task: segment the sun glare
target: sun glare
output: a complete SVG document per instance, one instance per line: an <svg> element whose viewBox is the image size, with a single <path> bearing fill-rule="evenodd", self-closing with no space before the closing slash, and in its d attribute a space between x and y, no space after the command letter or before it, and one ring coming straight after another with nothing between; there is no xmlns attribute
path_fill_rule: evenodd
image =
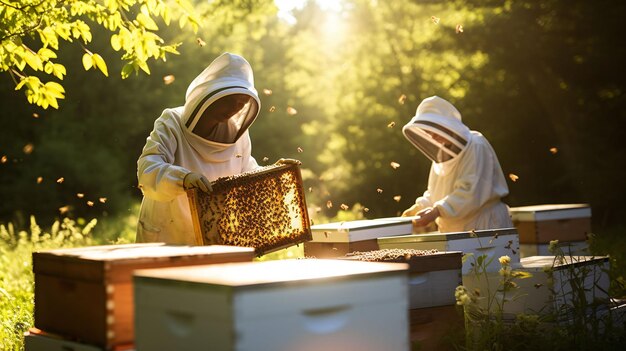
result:
<svg viewBox="0 0 626 351"><path fill-rule="evenodd" d="M343 5L341 0L275 0L275 3L278 9L278 16L282 19L292 23L296 22L292 12L295 9L300 9L309 1L315 2L324 10L335 15L341 11Z"/></svg>

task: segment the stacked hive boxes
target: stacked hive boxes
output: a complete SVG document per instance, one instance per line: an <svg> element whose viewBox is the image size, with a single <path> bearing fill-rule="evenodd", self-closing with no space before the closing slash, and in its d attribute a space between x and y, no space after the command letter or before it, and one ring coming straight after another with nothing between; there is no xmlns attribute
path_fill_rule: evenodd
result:
<svg viewBox="0 0 626 351"><path fill-rule="evenodd" d="M558 240L559 244L565 255L589 255L587 239L591 231L591 207L586 204L547 204L534 206L512 207L510 211L513 222L519 233L520 248L522 257L541 255L552 255L549 251L549 243L553 240Z"/></svg>
<svg viewBox="0 0 626 351"><path fill-rule="evenodd" d="M452 333L459 333L463 328L463 315L457 310L454 294L455 289L461 283L462 253L457 251L451 252L439 252L435 250L393 249L383 249L369 252L356 252L347 255L344 259L380 262L404 262L409 264L409 300L410 332L411 340L414 346L424 350L444 350L452 347L444 341Z"/></svg>
<svg viewBox="0 0 626 351"><path fill-rule="evenodd" d="M439 251L460 251L464 254L471 254L473 255L464 261L462 268L462 273L464 278L469 275L478 257L484 257L485 262L491 261L491 264L486 266L486 272L495 273L499 270L498 258L506 255L510 257L510 262L513 267L519 266L520 259L518 247L519 247L518 235L515 228L503 228L499 229L481 230L465 232L418 234L392 237L378 238L377 242L380 249L407 249L428 250L435 249Z"/></svg>
<svg viewBox="0 0 626 351"><path fill-rule="evenodd" d="M398 217L386 218L367 220L359 220L343 222L336 222L311 226L312 236L312 240L304 243L304 253L306 257L325 258L332 258L344 256L345 254L356 251L372 251L378 249L377 238L382 237L403 235L412 233L412 221Z"/></svg>
<svg viewBox="0 0 626 351"><path fill-rule="evenodd" d="M408 326L407 265L398 263L378 263L336 260L300 259L294 260L269 261L135 271L136 321L136 341L138 348L143 351L216 349L214 350L269 350L408 350Z"/></svg>
<svg viewBox="0 0 626 351"><path fill-rule="evenodd" d="M254 249L250 248L214 245L201 247L171 246L160 244L128 244L52 250L33 253L33 268L35 279L35 327L47 333L54 333L61 338L49 338L45 334L34 332L26 337L26 346L30 345L29 351L42 350L36 346L48 341L46 350L54 350L55 345L71 349L71 341L95 348L103 350L132 348L134 337L132 274L134 269L152 268L233 262L251 261L254 256Z"/></svg>

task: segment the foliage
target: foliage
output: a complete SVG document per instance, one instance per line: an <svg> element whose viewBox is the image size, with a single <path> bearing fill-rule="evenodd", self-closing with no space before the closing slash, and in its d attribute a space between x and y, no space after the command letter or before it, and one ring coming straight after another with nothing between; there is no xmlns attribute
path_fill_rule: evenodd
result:
<svg viewBox="0 0 626 351"><path fill-rule="evenodd" d="M12 0L2 0L0 11L0 71L7 71L16 83L16 90L24 89L28 102L46 108L50 106L58 108L58 99L64 99L65 88L56 81L41 82L40 73L62 81L68 72L65 66L57 61L60 42L82 42L82 64L85 70L96 69L108 77L108 68L103 56L86 48L93 36L91 26L100 26L113 33L110 37L110 43L113 49L123 53L121 59L127 63L121 70L122 77L126 78L134 71L141 70L150 74L147 62L150 58L166 60L166 54L178 54L177 44L167 45L157 33L159 29L156 20L160 19L168 26L172 19L177 20L181 28L188 24L197 32L199 24L190 4L185 0L173 2L165 0L106 0L102 2L91 0L70 1Z"/></svg>
<svg viewBox="0 0 626 351"><path fill-rule="evenodd" d="M458 305L463 306L465 318L465 345L463 349L470 350L577 350L600 349L604 350L617 349L626 339L626 327L623 323L623 312L617 318L609 308L616 306L608 298L608 292L600 292L601 296L589 292L599 286L599 270L591 269L585 265L569 265L564 269L554 269L565 261L575 262L576 258L564 252L556 240L550 243L550 250L553 255L553 265L543 268L552 298L538 311L526 314L509 315L506 311L505 304L522 296L524 291L520 290L516 280L532 277L529 272L522 270L512 270L509 256L499 257L500 268L495 287L491 283L487 268L493 262L484 255L474 257L470 254L464 256L464 260L472 259L471 279L463 283L487 282L474 288L465 284L456 288L455 297ZM591 287L585 283L592 281ZM487 289L479 289L485 285Z"/></svg>
<svg viewBox="0 0 626 351"><path fill-rule="evenodd" d="M33 326L34 277L32 270L32 251L64 247L87 246L94 242L91 236L91 232L97 222L95 219L81 225L74 221L66 218L62 221L55 221L49 231L44 231L36 222L31 216L29 231L16 231L12 224L0 225L0 350L20 350L24 332Z"/></svg>
<svg viewBox="0 0 626 351"><path fill-rule="evenodd" d="M112 217L132 212L141 193L136 187L136 160L157 116L166 108L182 105L187 84L216 56L224 50L239 52L245 47L253 57L261 48L252 46L248 50L243 39L263 33L263 21L255 25L239 21L250 13L272 11L267 7L268 1L242 0L225 3L213 2L197 6L202 15L202 22L212 24L202 28L198 38L170 27L163 28L162 34L167 41L182 42L180 49L182 55L151 66L151 75L142 75L124 80L119 76L105 77L101 75L67 74L64 85L69 99L58 110L44 111L31 105L14 103L19 98L7 81L0 81L0 103L7 108L0 118L0 156L5 160L0 163L0 192L7 201L0 202L0 218L4 221L13 221L18 228L28 227L28 214L35 214L38 219L46 222L58 217ZM94 27L91 48L106 57L111 57L115 54L108 41L108 32L105 28ZM69 67L76 57L81 57L83 50L80 46L66 46L59 53L59 61ZM230 10L232 17L211 12L220 5L222 11ZM122 62L111 62L109 71L122 69ZM201 45L197 41L202 38L210 44ZM171 79L166 85L163 77Z"/></svg>

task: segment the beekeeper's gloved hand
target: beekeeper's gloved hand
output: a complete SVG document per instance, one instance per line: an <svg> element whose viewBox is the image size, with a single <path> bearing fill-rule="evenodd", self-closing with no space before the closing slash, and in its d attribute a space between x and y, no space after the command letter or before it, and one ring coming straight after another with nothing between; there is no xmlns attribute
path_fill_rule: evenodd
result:
<svg viewBox="0 0 626 351"><path fill-rule="evenodd" d="M413 216L415 216L421 208L421 206L417 204L413 204L413 205L402 213L402 217Z"/></svg>
<svg viewBox="0 0 626 351"><path fill-rule="evenodd" d="M275 162L275 165L301 165L302 163L302 162L296 159L286 158L282 158Z"/></svg>
<svg viewBox="0 0 626 351"><path fill-rule="evenodd" d="M212 187L210 183L206 177L201 174L193 172L189 172L184 178L183 181L183 185L184 189L198 188L205 192L212 192Z"/></svg>

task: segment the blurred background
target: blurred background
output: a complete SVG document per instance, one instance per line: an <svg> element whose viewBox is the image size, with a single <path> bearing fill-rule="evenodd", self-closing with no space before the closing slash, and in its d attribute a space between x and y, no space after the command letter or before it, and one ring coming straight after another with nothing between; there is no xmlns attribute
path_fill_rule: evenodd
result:
<svg viewBox="0 0 626 351"><path fill-rule="evenodd" d="M174 26L160 26L160 35L168 42L181 42L180 55L169 55L167 61L150 62L150 75L141 73L122 80L120 54L110 48L111 33L93 25L92 48L103 55L109 68L109 78L96 71L84 71L80 59L84 51L80 45L62 44L59 59L69 70L63 82L67 95L58 109L42 109L29 103L6 73L0 81L0 223L27 228L33 215L43 227L63 217L85 222L97 217L96 235L133 239L141 193L137 187L136 162L155 120L165 108L183 105L187 85L219 54L227 50L245 56L252 65L262 105L261 114L251 128L253 155L262 166L283 157L301 159L308 206L314 224L337 220L397 216L425 190L430 162L405 140L400 128L411 119L420 100L436 94L456 104L469 128L482 132L496 150L511 192L504 200L510 206L561 203L590 203L593 213L593 231L598 235L619 235L625 227L622 221L625 210L623 178L626 144L621 142L626 124L626 48L623 44L622 20L626 5L623 1L546 0L392 1L360 0L312 1L216 0L194 2L202 23L197 33Z"/></svg>

